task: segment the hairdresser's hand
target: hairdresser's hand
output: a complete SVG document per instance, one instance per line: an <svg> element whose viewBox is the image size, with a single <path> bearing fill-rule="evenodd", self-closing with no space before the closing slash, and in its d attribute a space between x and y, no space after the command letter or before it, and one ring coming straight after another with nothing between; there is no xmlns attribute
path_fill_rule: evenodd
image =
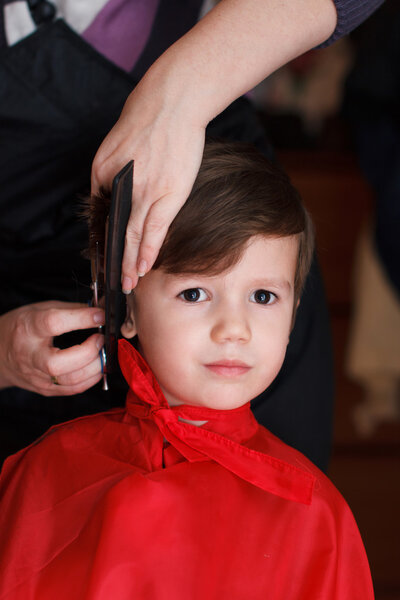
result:
<svg viewBox="0 0 400 600"><path fill-rule="evenodd" d="M126 102L120 118L98 150L92 167L92 192L96 192L101 184L109 188L116 173L131 159L135 159L134 186L131 215L128 226L123 264L123 289L127 291L136 286L138 273L143 274L150 269L156 258L170 223L186 200L196 178L202 157L205 128L210 121L235 99L253 87L282 65L328 38L336 27L337 15L333 0L298 0L294 2L239 0L220 0L215 7L188 32L174 44L152 65Z"/></svg>
<svg viewBox="0 0 400 600"><path fill-rule="evenodd" d="M153 87L152 82L145 78L128 98L119 120L103 142L94 160L92 172L92 191L96 191L101 183L110 189L114 175L130 160L134 159L134 183L131 215L127 228L125 250L122 270L123 274L122 285L124 291L129 291L137 285L138 275L144 274L151 268L156 259L170 224L188 197L199 169L204 148L205 126L191 120L191 116L177 103L171 106L163 101L160 84Z"/></svg>
<svg viewBox="0 0 400 600"><path fill-rule="evenodd" d="M102 334L93 334L81 344L63 350L53 347L53 337L72 331L97 327L104 323L104 312L98 308L89 308L83 304L50 301L24 306L0 316L0 389L12 386L23 388L47 396L60 396L77 394L91 387L101 379L101 365L99 357L99 350L104 342Z"/></svg>

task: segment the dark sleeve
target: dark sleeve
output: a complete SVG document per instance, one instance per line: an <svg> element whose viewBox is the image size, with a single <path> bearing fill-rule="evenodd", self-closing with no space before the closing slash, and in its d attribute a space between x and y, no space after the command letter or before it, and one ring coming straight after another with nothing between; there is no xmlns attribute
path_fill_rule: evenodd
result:
<svg viewBox="0 0 400 600"><path fill-rule="evenodd" d="M323 43L318 46L318 48L326 47L352 31L360 25L365 20L382 4L384 0L333 0L334 2L337 13L337 22L335 30L329 38Z"/></svg>

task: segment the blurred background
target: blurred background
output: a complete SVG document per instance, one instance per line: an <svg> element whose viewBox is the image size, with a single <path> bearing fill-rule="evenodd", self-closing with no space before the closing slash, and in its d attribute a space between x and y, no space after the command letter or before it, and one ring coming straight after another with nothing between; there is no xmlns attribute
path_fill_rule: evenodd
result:
<svg viewBox="0 0 400 600"><path fill-rule="evenodd" d="M335 356L336 386L333 451L329 475L348 502L357 520L370 562L377 600L400 600L400 245L400 2L389 0L355 33L325 49L312 51L283 68L251 92L265 127L277 150L279 158L302 195L316 226L318 253L324 277L331 320Z"/></svg>

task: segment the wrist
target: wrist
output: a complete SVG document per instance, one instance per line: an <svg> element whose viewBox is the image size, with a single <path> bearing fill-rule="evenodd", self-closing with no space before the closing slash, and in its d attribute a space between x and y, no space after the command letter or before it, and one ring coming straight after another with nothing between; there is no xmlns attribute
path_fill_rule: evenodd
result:
<svg viewBox="0 0 400 600"><path fill-rule="evenodd" d="M185 124L185 126L197 130L204 130L208 124L224 107L219 108L216 94L211 93L209 82L205 81L206 77L196 65L194 60L190 60L187 52L183 52L177 43L172 46L151 66L139 84L144 93L149 97L156 95L159 106L160 116L169 119L175 119Z"/></svg>

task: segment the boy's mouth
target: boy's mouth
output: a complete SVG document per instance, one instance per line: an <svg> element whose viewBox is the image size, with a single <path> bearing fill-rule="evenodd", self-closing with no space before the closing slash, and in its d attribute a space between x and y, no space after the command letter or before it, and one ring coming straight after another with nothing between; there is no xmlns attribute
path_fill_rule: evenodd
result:
<svg viewBox="0 0 400 600"><path fill-rule="evenodd" d="M224 359L211 363L205 364L205 367L214 373L221 376L226 377L237 377L245 374L252 368L244 362L238 360L234 360Z"/></svg>

